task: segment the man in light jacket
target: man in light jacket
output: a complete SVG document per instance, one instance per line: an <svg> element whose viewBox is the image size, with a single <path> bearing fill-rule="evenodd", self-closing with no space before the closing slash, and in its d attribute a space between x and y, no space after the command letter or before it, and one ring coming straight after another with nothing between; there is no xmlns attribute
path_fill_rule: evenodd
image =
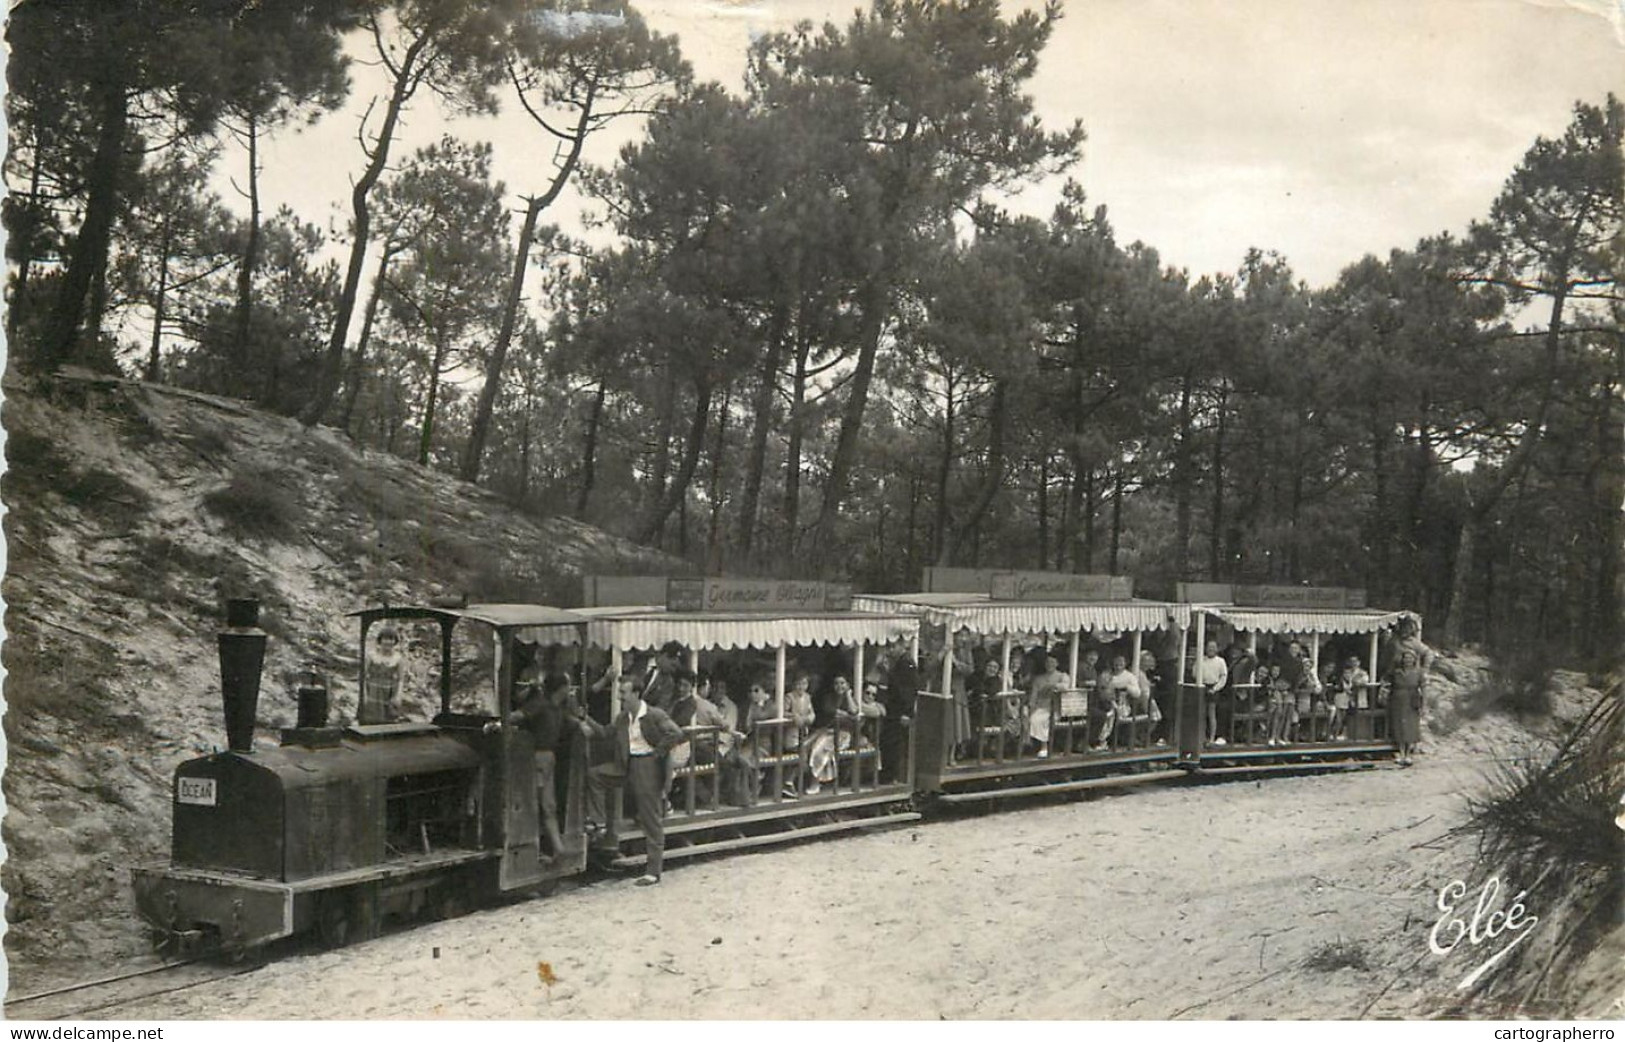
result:
<svg viewBox="0 0 1625 1042"><path fill-rule="evenodd" d="M615 752L611 761L593 766L587 777L588 818L603 831L598 849L615 850L618 845L616 817L607 812L609 791L624 788L630 791L637 820L644 834L647 865L638 885L652 885L659 882L663 863L665 762L672 749L684 740L684 733L665 711L644 702L637 679L623 675L616 680L620 711L608 727L586 717L580 722L584 732L593 738L611 740Z"/></svg>

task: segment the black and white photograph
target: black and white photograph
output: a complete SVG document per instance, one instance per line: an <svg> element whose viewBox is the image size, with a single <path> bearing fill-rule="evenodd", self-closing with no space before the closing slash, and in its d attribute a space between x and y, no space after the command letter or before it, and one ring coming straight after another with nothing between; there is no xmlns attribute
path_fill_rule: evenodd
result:
<svg viewBox="0 0 1625 1042"><path fill-rule="evenodd" d="M1538 1022L1605 1039L1625 1010L1625 0L11 0L5 25L4 544L4 1020L42 1026L313 1022L566 1022L665 1021L682 1038L748 1021L891 1034L885 1022L1116 1021L1084 1030L1210 1022Z"/></svg>

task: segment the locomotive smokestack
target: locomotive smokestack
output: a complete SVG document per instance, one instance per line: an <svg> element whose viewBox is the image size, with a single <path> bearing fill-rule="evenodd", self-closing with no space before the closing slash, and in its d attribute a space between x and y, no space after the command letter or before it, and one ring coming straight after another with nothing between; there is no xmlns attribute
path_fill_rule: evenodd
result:
<svg viewBox="0 0 1625 1042"><path fill-rule="evenodd" d="M255 599L232 599L227 601L227 627L218 633L218 642L224 710L228 747L231 751L246 752L252 751L261 673L267 636L258 626L259 602Z"/></svg>

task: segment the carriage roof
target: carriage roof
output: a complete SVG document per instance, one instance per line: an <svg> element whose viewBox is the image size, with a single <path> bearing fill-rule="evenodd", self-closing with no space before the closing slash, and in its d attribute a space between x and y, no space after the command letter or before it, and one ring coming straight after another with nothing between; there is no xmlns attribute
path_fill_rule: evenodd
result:
<svg viewBox="0 0 1625 1042"><path fill-rule="evenodd" d="M1397 625L1403 620L1409 619L1419 624L1421 620L1417 613L1407 610L1359 609L1276 608L1243 606L1228 604L1194 604L1191 609L1228 623L1236 630L1275 633L1331 633L1335 634L1374 633Z"/></svg>
<svg viewBox="0 0 1625 1042"><path fill-rule="evenodd" d="M853 596L854 607L875 611L901 611L919 615L928 623L985 635L1061 633L1080 631L1109 632L1132 632L1184 627L1189 623L1189 605L1137 599L1102 601L1020 601L996 600L986 593L917 592L883 595L867 594Z"/></svg>

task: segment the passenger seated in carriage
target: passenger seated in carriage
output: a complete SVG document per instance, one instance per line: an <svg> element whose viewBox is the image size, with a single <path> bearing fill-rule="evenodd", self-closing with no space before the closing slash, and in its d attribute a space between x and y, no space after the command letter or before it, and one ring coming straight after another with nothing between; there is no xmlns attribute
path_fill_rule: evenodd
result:
<svg viewBox="0 0 1625 1042"><path fill-rule="evenodd" d="M1142 651L1138 669L1134 673L1139 686L1127 696L1126 716L1120 715L1117 724L1120 730L1127 724L1126 742L1131 746L1149 745L1151 735L1162 718L1160 709L1154 700L1157 660L1150 651ZM1166 739L1159 739L1159 743L1166 744Z"/></svg>
<svg viewBox="0 0 1625 1042"><path fill-rule="evenodd" d="M989 654L982 663L980 671L971 678L967 686L967 695L971 726L971 733L961 754L965 757L1002 756L1024 740L1026 730L1019 705L1014 700L999 697L1004 693L1003 672L998 659Z"/></svg>
<svg viewBox="0 0 1625 1042"><path fill-rule="evenodd" d="M795 748L793 728L773 721L780 719L765 680L758 679L748 687L748 699L740 726L745 738L740 747L741 756L744 766L750 770L753 783L748 791L752 800L761 794L766 772L763 766L767 759L779 752L778 743L781 730L790 732L784 736L784 748Z"/></svg>
<svg viewBox="0 0 1625 1042"><path fill-rule="evenodd" d="M1104 684L1096 687L1094 722L1098 728L1094 748L1105 749L1113 735L1117 721L1131 715L1129 709L1130 697L1139 690L1139 678L1129 670L1124 655L1115 655L1112 660L1112 669Z"/></svg>
<svg viewBox="0 0 1625 1042"><path fill-rule="evenodd" d="M1028 689L1027 712L1027 737L1037 743L1037 756L1042 759L1048 757L1054 710L1060 694L1072 686L1071 677L1059 670L1059 657L1051 650L1044 655L1044 671L1033 678Z"/></svg>
<svg viewBox="0 0 1625 1042"><path fill-rule="evenodd" d="M1259 683L1268 691L1268 746L1285 744L1292 711L1292 686L1283 674L1281 665L1272 665L1259 668Z"/></svg>
<svg viewBox="0 0 1625 1042"><path fill-rule="evenodd" d="M1071 710L1076 715L1068 720L1075 727L1081 721L1082 726L1079 730L1069 732L1067 740L1071 745L1067 752L1077 751L1076 735L1081 732L1083 749L1090 745L1090 715L1095 704L1096 693L1104 684L1105 676L1099 665L1100 651L1095 647L1088 647L1082 651L1076 676L1070 688L1083 696Z"/></svg>
<svg viewBox="0 0 1625 1042"><path fill-rule="evenodd" d="M1364 699L1369 676L1361 666L1357 656L1350 656L1346 660L1336 685L1332 690L1331 713L1328 732L1331 739L1340 740L1346 737L1347 716L1349 709Z"/></svg>
<svg viewBox="0 0 1625 1042"><path fill-rule="evenodd" d="M885 717L885 710L877 700L860 701L846 675L838 674L831 683L830 695L825 699L825 710L819 721L820 725L804 740L803 748L808 780L804 791L808 795L818 795L823 785L836 781L840 751L856 747L868 747L868 740L861 738L860 721L865 718L877 719Z"/></svg>
<svg viewBox="0 0 1625 1042"><path fill-rule="evenodd" d="M671 794L676 771L691 765L710 765L718 762L721 741L724 737L731 745L733 729L724 714L711 702L699 696L696 684L697 676L685 668L679 668L675 673L675 692L669 715L679 727L720 727L720 732L702 734L685 740L673 749L667 760L665 791Z"/></svg>
<svg viewBox="0 0 1625 1042"><path fill-rule="evenodd" d="M787 749L792 747L799 750L804 771L808 761L810 740L815 728L818 716L814 698L811 692L812 678L809 673L799 672L795 676L790 690L786 692L784 699L784 715L794 723L794 729L786 728ZM793 783L786 786L785 796L795 797L800 787ZM794 747L787 743L792 737L794 741ZM809 785L810 791L818 791Z"/></svg>

